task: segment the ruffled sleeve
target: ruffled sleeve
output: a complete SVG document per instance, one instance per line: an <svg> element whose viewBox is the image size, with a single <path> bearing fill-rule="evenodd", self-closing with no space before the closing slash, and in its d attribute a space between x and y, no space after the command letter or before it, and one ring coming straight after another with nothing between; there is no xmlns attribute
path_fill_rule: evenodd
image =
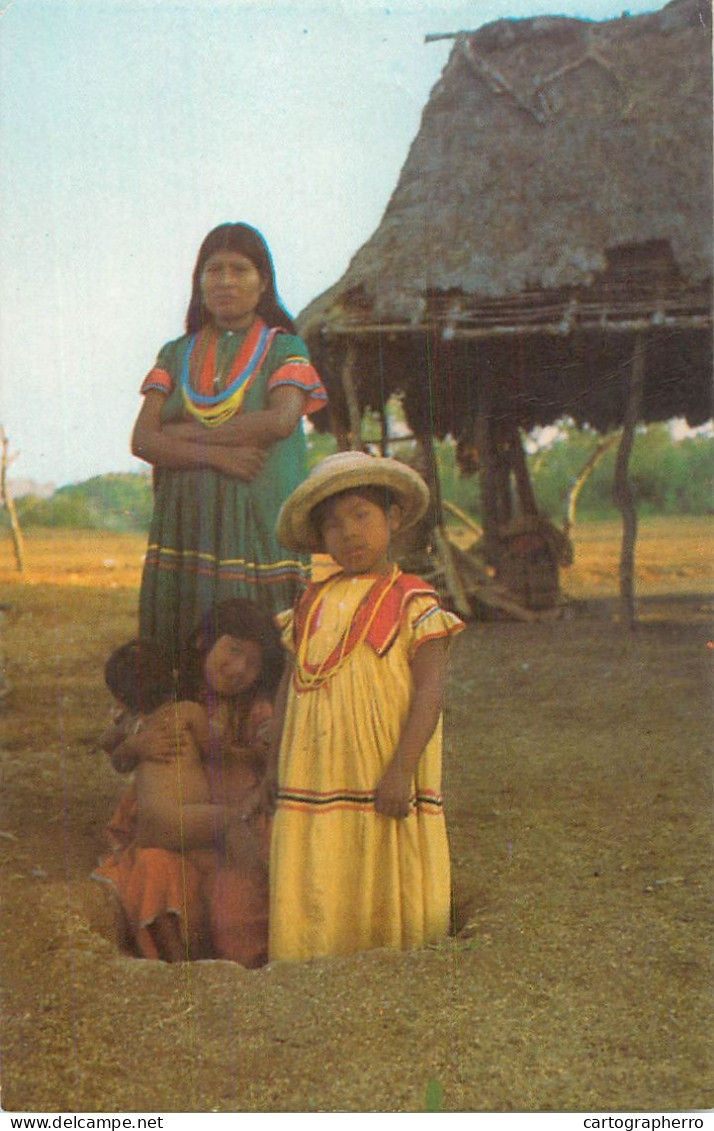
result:
<svg viewBox="0 0 714 1131"><path fill-rule="evenodd" d="M287 334L278 334L271 348L269 360L273 370L268 380L268 393L279 387L287 386L299 388L307 397L304 414L309 415L318 411L327 404L327 392L317 372L311 364L306 346L298 336Z"/></svg>
<svg viewBox="0 0 714 1131"><path fill-rule="evenodd" d="M171 342L164 346L160 351L154 365L144 379L140 388L140 392L143 396L150 390L157 390L168 396L173 392L175 381L173 375L175 371L176 362L177 342Z"/></svg>
<svg viewBox="0 0 714 1131"><path fill-rule="evenodd" d="M435 597L427 595L417 595L410 601L406 611L410 639L409 648L410 660L420 645L428 640L439 639L449 639L464 630L466 626L458 616L444 609Z"/></svg>

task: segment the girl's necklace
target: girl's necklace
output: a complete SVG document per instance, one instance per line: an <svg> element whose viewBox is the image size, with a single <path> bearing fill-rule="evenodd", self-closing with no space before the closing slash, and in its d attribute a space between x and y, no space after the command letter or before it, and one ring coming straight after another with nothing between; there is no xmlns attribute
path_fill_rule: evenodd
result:
<svg viewBox="0 0 714 1131"><path fill-rule="evenodd" d="M343 632L340 641L324 660L317 666L308 665L307 654L312 625L318 610L327 595L344 577L340 574L329 580L324 587L317 593L308 610L296 651L294 682L297 691L318 690L343 668L357 646L364 641L384 601L396 582L400 572L396 563L392 569L386 584L384 578L378 578L361 600L352 619ZM364 613L379 586L384 586L376 599L369 615L365 617ZM356 633L355 626L363 616L364 623Z"/></svg>

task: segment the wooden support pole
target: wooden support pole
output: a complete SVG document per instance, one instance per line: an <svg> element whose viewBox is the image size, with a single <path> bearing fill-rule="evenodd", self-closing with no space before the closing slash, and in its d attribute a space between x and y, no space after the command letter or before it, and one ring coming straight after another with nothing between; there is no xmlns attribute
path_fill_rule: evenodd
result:
<svg viewBox="0 0 714 1131"><path fill-rule="evenodd" d="M493 439L491 433L491 423L487 414L487 406L482 405L474 420L474 432L479 458L479 486L481 506L481 516L483 523L485 556L490 565L497 567L500 559L500 548L497 491L494 463Z"/></svg>
<svg viewBox="0 0 714 1131"><path fill-rule="evenodd" d="M347 406L349 423L349 449L354 450L362 450L361 420L361 414L354 381L354 374L356 359L356 349L354 343L350 341L340 372L342 386Z"/></svg>
<svg viewBox="0 0 714 1131"><path fill-rule="evenodd" d="M512 429L511 450L512 464L516 485L521 515L535 516L538 512L537 504L526 461L519 428L515 423Z"/></svg>
<svg viewBox="0 0 714 1131"><path fill-rule="evenodd" d="M511 460L510 443L505 439L501 426L496 431L493 420L491 420L493 471L496 488L497 521L499 529L509 523L513 516L513 503L511 485Z"/></svg>
<svg viewBox="0 0 714 1131"><path fill-rule="evenodd" d="M390 447L389 415L385 404L382 404L379 414L380 418L380 446L381 454L385 457L389 455Z"/></svg>
<svg viewBox="0 0 714 1131"><path fill-rule="evenodd" d="M636 617L634 583L634 559L637 530L637 512L628 474L629 462L643 396L645 369L645 343L643 334L638 334L635 341L631 365L628 371L622 434L617 452L613 493L615 502L623 517L623 530L619 570L621 623L631 629L636 627Z"/></svg>
<svg viewBox="0 0 714 1131"><path fill-rule="evenodd" d="M427 514L432 529L443 527L444 522L441 485L438 472L438 467L434 448L433 437L429 432L416 436L422 456L424 468L423 476L429 488L430 498L430 508Z"/></svg>
<svg viewBox="0 0 714 1131"><path fill-rule="evenodd" d="M22 534L13 498L7 483L7 470L14 457L9 455L9 442L4 430L0 426L0 503L5 506L9 516L15 556L18 572L24 572L24 546Z"/></svg>

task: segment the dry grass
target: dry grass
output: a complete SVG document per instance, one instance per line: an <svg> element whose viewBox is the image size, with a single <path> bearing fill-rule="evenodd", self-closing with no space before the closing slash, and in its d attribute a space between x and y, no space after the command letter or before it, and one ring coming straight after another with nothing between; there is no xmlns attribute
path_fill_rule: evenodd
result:
<svg viewBox="0 0 714 1131"><path fill-rule="evenodd" d="M614 624L618 526L583 526L577 530L577 561L564 583L576 601L568 618L542 625L475 623L455 644L448 701L445 776L456 888L464 906L460 936L436 948L406 955L386 952L248 972L223 961L173 967L119 958L111 942L111 915L102 890L85 879L102 847L101 827L123 785L94 745L108 699L101 683L101 665L109 648L134 631L141 539L133 536L27 537L27 578L14 575L10 545L0 547L0 600L13 605L3 631L12 691L2 713L4 798L0 842L4 1110L62 1111L422 1111L440 1091L444 1111L678 1111L712 1107L711 847L710 734L711 533L707 522L644 523L637 555L642 623L631 635Z"/></svg>

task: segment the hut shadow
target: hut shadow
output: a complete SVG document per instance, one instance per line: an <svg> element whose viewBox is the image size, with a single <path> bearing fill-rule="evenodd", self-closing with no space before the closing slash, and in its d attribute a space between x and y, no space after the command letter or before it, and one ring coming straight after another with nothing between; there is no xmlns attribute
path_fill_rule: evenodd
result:
<svg viewBox="0 0 714 1131"><path fill-rule="evenodd" d="M643 596L637 600L637 621L635 627L658 623L682 623L707 625L714 628L714 593L694 592L685 594L664 592L659 594ZM561 615L563 619L588 619L612 623L619 621L621 608L619 597L614 596L583 599L572 599L562 606Z"/></svg>

